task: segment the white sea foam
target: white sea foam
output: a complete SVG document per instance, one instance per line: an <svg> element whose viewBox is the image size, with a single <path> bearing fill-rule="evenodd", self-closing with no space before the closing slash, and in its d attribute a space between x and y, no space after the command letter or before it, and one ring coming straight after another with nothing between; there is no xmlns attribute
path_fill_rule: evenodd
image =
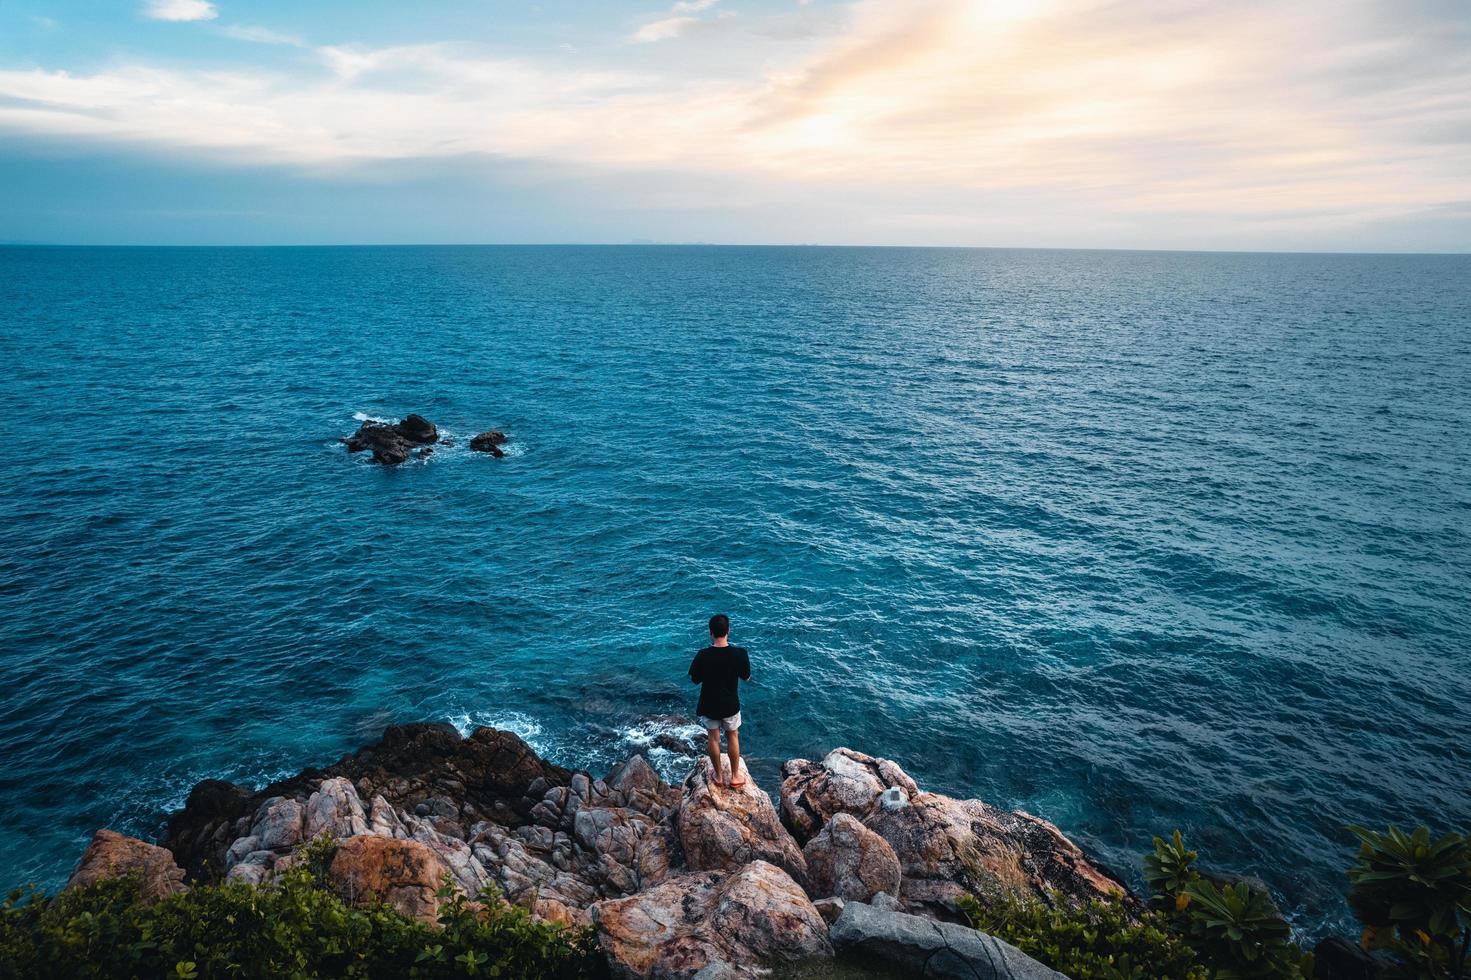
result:
<svg viewBox="0 0 1471 980"><path fill-rule="evenodd" d="M530 715L516 711L478 711L452 713L447 720L464 736L468 737L477 727L489 727L514 733L545 759L553 755L552 746L546 736L542 724Z"/></svg>
<svg viewBox="0 0 1471 980"><path fill-rule="evenodd" d="M364 412L360 411L353 413L352 418L360 422L372 422L384 424L388 424L397 421L397 420L374 416Z"/></svg>

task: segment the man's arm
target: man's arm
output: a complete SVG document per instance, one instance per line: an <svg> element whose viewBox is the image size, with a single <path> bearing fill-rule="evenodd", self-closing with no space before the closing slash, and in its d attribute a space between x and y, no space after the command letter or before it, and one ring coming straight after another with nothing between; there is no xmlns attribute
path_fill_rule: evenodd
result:
<svg viewBox="0 0 1471 980"><path fill-rule="evenodd" d="M702 683L703 679L703 665L701 659L701 654L697 653L692 662L689 669L689 674L690 678L693 683Z"/></svg>
<svg viewBox="0 0 1471 980"><path fill-rule="evenodd" d="M749 682L751 679L751 671L749 657L748 653L742 649L740 668L740 675L742 679Z"/></svg>

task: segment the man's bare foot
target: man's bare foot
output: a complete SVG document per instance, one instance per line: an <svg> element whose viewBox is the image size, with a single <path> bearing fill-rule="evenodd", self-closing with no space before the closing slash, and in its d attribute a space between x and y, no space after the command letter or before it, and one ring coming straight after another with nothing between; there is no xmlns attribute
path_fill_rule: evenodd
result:
<svg viewBox="0 0 1471 980"><path fill-rule="evenodd" d="M739 789L746 785L747 780L743 774L735 774L727 784L731 789Z"/></svg>

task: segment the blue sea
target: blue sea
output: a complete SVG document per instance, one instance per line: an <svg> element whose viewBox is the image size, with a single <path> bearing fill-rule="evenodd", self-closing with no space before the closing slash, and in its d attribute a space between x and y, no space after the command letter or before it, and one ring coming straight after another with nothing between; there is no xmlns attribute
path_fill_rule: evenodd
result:
<svg viewBox="0 0 1471 980"><path fill-rule="evenodd" d="M513 729L559 763L600 771L631 751L648 751L672 778L688 764L659 740L688 733L695 695L684 674L712 612L727 611L754 664L742 735L758 782L774 790L780 761L847 745L899 760L924 787L1042 814L1136 882L1151 836L1179 828L1213 868L1262 876L1307 936L1346 927L1347 823L1471 825L1471 257L720 247L0 249L0 347L6 420L0 466L0 884L60 885L97 826L150 836L205 776L258 784L365 744L391 722L432 719ZM393 470L339 444L363 419L423 413L458 443ZM510 434L503 460L469 451L467 436L494 426Z"/></svg>

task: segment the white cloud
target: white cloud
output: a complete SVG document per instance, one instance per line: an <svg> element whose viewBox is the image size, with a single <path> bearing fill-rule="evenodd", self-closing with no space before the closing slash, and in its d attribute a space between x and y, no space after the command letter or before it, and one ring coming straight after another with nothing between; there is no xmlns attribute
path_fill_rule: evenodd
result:
<svg viewBox="0 0 1471 980"><path fill-rule="evenodd" d="M702 22L702 19L693 15L714 7L721 0L679 0L672 7L667 15L641 25L628 39L634 43L651 43L678 37L694 26Z"/></svg>
<svg viewBox="0 0 1471 980"><path fill-rule="evenodd" d="M630 40L636 43L650 43L677 37L690 27L699 22L699 18L688 16L673 16L646 23L631 35Z"/></svg>
<svg viewBox="0 0 1471 980"><path fill-rule="evenodd" d="M205 0L150 0L143 9L144 16L157 20L177 22L202 21L216 18L218 14L214 4Z"/></svg>
<svg viewBox="0 0 1471 980"><path fill-rule="evenodd" d="M307 47L306 43L301 37L258 26L242 25L226 25L219 28L222 33L235 39L260 44L301 47Z"/></svg>

